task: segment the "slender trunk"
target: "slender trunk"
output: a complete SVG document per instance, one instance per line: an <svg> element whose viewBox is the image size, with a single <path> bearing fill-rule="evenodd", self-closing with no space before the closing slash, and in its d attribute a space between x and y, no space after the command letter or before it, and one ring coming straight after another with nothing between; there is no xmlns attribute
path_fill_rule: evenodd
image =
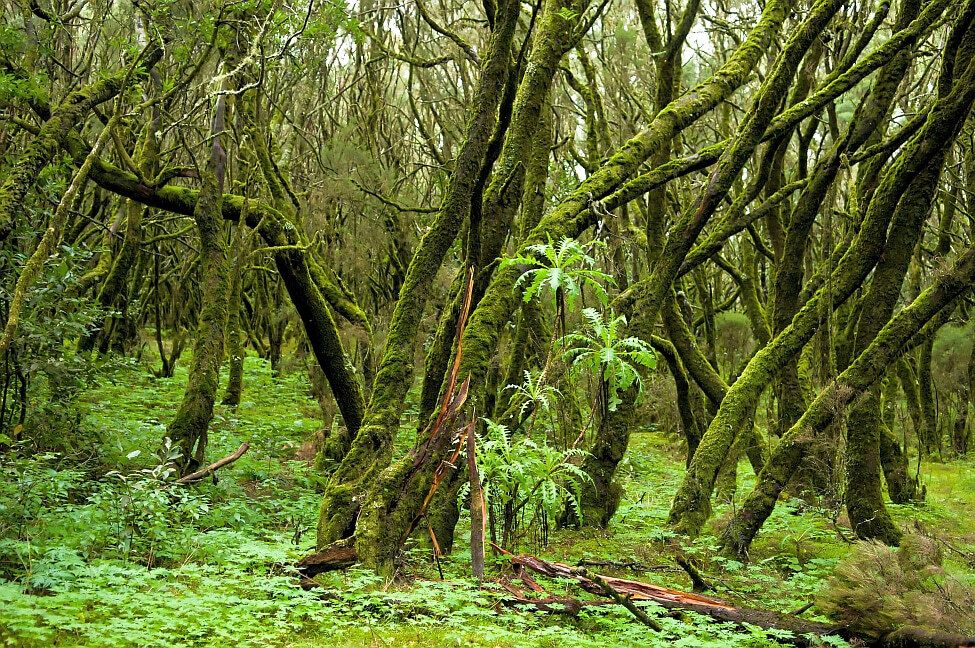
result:
<svg viewBox="0 0 975 648"><path fill-rule="evenodd" d="M221 94L217 99L212 124L213 143L210 157L201 173L202 189L193 214L200 237L201 291L205 296L198 320L192 363L181 404L166 433L182 452L178 463L181 474L188 474L204 463L208 427L213 415L214 402L217 394L220 368L224 352L224 335L227 322L230 276L221 210L226 162L226 156L222 143L226 120L226 95Z"/></svg>
<svg viewBox="0 0 975 648"><path fill-rule="evenodd" d="M232 271L232 276L228 307L227 334L226 338L229 363L228 380L222 404L230 406L237 406L240 402L243 384L243 373L245 356L241 323L243 262L247 256L242 248L243 244L242 227L238 226L235 231L234 244L236 262Z"/></svg>

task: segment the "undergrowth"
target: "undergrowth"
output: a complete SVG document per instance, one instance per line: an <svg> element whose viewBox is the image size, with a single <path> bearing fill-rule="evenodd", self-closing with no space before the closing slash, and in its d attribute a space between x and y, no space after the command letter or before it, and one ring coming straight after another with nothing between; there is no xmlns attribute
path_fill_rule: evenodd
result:
<svg viewBox="0 0 975 648"><path fill-rule="evenodd" d="M484 646L777 646L775 632L740 629L689 613L677 620L648 605L647 612L658 615L662 631L650 631L617 606L588 606L574 616L506 608L500 589L477 588L468 577L465 518L458 529L458 547L442 564L447 580L440 581L428 547L420 540L408 553L409 580L392 584L358 568L322 577L323 586L310 592L300 589L291 565L311 548L321 482L305 446L317 429L317 407L301 374L273 377L267 364L248 356L244 397L236 409L218 406L210 434L210 457L222 456L248 440L250 451L211 480L186 489L167 479L167 458L158 448L186 377L179 369L173 379L155 379L133 362L108 368L82 400L81 432L92 440L91 451L82 459L50 453L7 455L0 468L0 639L9 645L171 646L176 645L293 646L479 645ZM589 564L594 570L689 590L691 581L673 560L675 549L703 568L717 595L750 606L789 612L813 601L840 559L849 553L848 534L832 512L795 499L782 502L760 535L749 565L720 557L714 533L680 545L664 525L670 500L684 468L675 442L653 431L635 434L622 470L627 495L608 531L555 531L541 555L563 562ZM929 489L947 493L924 504L891 507L899 522L952 530L954 550L944 560L959 567L975 542L975 534L964 512L975 492L971 483L956 488L957 480L971 479L970 463L931 467ZM581 595L572 583L546 583L553 594ZM749 486L750 472L742 469L739 495ZM717 521L736 505L726 501L716 512Z"/></svg>

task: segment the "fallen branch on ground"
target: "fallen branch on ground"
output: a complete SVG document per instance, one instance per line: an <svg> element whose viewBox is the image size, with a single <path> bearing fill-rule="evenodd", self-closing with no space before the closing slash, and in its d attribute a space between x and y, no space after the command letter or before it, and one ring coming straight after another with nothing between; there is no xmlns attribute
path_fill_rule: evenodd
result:
<svg viewBox="0 0 975 648"><path fill-rule="evenodd" d="M694 592L713 591L715 590L714 586L706 580L697 568L683 555L676 555L675 561L688 575L691 579Z"/></svg>
<svg viewBox="0 0 975 648"><path fill-rule="evenodd" d="M662 631L662 627L658 622L651 618L641 609L635 605L629 596L624 596L598 575L593 574L590 578L594 582L617 603L626 608L636 618L642 623L648 627L656 631Z"/></svg>
<svg viewBox="0 0 975 648"><path fill-rule="evenodd" d="M765 629L784 630L793 633L792 639L777 637L777 640L803 646L813 644L819 637L834 635L858 641L859 645L876 646L880 648L965 647L975 648L975 638L933 632L920 628L906 627L879 638L858 634L844 626L807 620L776 612L738 607L718 599L641 582L601 575L590 574L585 570L560 563L547 561L533 556L508 554L513 564L553 578L574 579L584 591L597 595L609 595L632 611L631 607L636 608L634 601L651 601L666 609L692 611L741 626L752 625Z"/></svg>
<svg viewBox="0 0 975 648"><path fill-rule="evenodd" d="M176 480L176 483L183 485L198 481L213 473L220 468L234 462L242 456L249 448L249 443L245 442L235 451L231 454L198 471L191 473Z"/></svg>
<svg viewBox="0 0 975 648"><path fill-rule="evenodd" d="M621 561L588 559L581 559L576 564L581 567L608 567L614 569L625 569L635 571L649 572L656 571L677 571L678 569L669 564L658 564L652 565L634 561Z"/></svg>

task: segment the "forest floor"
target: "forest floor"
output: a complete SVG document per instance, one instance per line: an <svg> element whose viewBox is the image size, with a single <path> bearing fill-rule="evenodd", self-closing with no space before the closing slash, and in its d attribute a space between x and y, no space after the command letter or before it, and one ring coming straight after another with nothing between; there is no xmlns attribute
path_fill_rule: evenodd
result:
<svg viewBox="0 0 975 648"><path fill-rule="evenodd" d="M467 576L466 519L461 524L454 553L442 564L448 579L440 581L428 548L419 543L409 557L412 582L387 584L370 572L354 569L323 576L324 588L301 590L290 566L313 546L321 482L307 457L307 443L320 423L302 372L274 379L265 363L249 356L242 404L235 409L218 405L207 456L217 459L247 440L252 448L238 462L218 472L220 480L183 488L160 480L156 448L183 390L186 358L173 379L155 379L134 362L105 369L97 387L84 395L81 437L72 461L53 453L3 462L0 483L0 639L9 645L424 646L471 645L496 646L777 646L774 635L761 630L745 631L691 613L680 619L660 617L663 632L652 631L616 606L586 607L575 617L501 608L499 589L478 589ZM596 561L592 570L689 590L689 577L674 564L664 520L683 468L676 440L649 430L635 434L623 469L627 496L607 532L554 531L547 546L522 548L560 562ZM838 560L849 551L850 530L827 510L793 498L780 504L755 543L749 565L717 557L713 529L682 549L699 559L718 596L745 606L782 611L796 610L811 602ZM924 463L927 501L912 506L890 506L895 519L904 527L919 524L938 533L963 553L975 551L975 462ZM975 583L975 568L950 551L945 558ZM745 461L739 468L738 498L754 478ZM573 584L548 582L551 592L579 596ZM726 518L734 503L720 505L714 520ZM815 606L803 617L817 619Z"/></svg>

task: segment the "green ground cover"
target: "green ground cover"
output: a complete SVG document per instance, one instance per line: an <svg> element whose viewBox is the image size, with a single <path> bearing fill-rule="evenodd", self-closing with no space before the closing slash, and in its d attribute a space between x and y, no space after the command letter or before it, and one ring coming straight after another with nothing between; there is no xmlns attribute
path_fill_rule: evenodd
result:
<svg viewBox="0 0 975 648"><path fill-rule="evenodd" d="M312 547L321 481L309 456L309 442L318 426L317 407L301 372L274 378L265 362L249 357L243 401L236 410L218 405L210 436L209 457L223 456L247 440L252 448L240 461L218 473L220 480L186 488L168 482L156 450L187 375L181 369L173 379L155 379L134 362L106 369L82 402L84 439L74 457L51 454L3 460L0 487L0 638L9 645L168 646L451 646L756 646L777 645L774 633L743 630L692 614L677 618L661 617L663 632L652 632L616 606L588 607L575 616L506 608L499 588L478 589L467 576L466 519L462 521L454 554L444 561L446 580L440 581L428 548L419 540L408 556L409 581L390 583L358 568L321 577L324 586L310 592L299 589L291 565ZM677 442L656 431L636 433L624 465L626 497L608 531L555 531L546 547L524 547L545 557L569 563L594 562L598 571L690 590L689 577L671 560L674 539L663 523L683 468ZM756 541L749 565L717 556L714 528L693 542L683 541L683 551L699 561L719 596L747 606L790 612L812 601L839 559L849 551L850 530L830 511L793 498L780 504ZM890 507L901 526L921 525L951 539L946 562L975 582L964 555L975 548L975 473L972 462L926 463L921 472L929 495L923 504ZM740 498L754 476L742 461L738 491ZM547 583L553 593L581 594L571 583ZM713 524L720 524L735 504L732 500L717 507ZM817 619L815 607L804 616Z"/></svg>

